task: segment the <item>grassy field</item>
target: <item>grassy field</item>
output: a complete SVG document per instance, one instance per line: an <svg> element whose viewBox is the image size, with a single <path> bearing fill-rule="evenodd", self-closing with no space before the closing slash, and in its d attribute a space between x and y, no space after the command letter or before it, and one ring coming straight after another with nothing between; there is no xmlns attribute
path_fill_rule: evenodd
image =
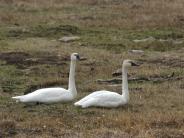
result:
<svg viewBox="0 0 184 138"><path fill-rule="evenodd" d="M69 137L92 138L96 137L109 138L131 137L144 138L184 138L184 132L184 45L184 0L66 0L0 0L0 137L32 138ZM112 73L120 68L124 59L133 59L144 63L138 68L133 68L129 70L129 76L137 78L148 78L143 81L129 81L130 97L130 101L128 105L115 109L96 108L82 109L74 107L73 103L48 105L26 106L21 103L17 103L11 99L12 96L21 95L39 88L59 86L67 88L70 57L71 52L77 52L83 57L87 58L87 60L77 62L76 79L78 94L76 101L82 97L96 90L100 90L104 89L116 91L121 93L121 85L100 84L96 81L99 79L109 79L113 78ZM79 36L81 39L77 41L66 43L57 40L64 36ZM133 54L128 51L134 49L144 50L144 54Z"/></svg>

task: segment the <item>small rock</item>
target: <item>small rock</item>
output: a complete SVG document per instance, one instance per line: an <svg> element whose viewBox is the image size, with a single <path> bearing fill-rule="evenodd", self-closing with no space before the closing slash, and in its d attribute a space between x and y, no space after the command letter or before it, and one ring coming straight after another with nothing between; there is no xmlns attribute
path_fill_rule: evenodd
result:
<svg viewBox="0 0 184 138"><path fill-rule="evenodd" d="M134 54L142 54L140 55L144 54L144 51L142 50L130 50L127 52Z"/></svg>
<svg viewBox="0 0 184 138"><path fill-rule="evenodd" d="M122 84L111 84L107 86L114 87L122 87Z"/></svg>
<svg viewBox="0 0 184 138"><path fill-rule="evenodd" d="M172 44L177 45L182 44L184 41L180 40L176 40L172 42L174 43Z"/></svg>
<svg viewBox="0 0 184 138"><path fill-rule="evenodd" d="M60 38L59 41L64 42L70 42L80 40L80 37L76 36L70 36L68 37L67 36Z"/></svg>
<svg viewBox="0 0 184 138"><path fill-rule="evenodd" d="M141 40L138 39L132 41L136 43L137 43L150 41L151 42L155 41L155 38L151 36L150 37L143 39L139 39Z"/></svg>

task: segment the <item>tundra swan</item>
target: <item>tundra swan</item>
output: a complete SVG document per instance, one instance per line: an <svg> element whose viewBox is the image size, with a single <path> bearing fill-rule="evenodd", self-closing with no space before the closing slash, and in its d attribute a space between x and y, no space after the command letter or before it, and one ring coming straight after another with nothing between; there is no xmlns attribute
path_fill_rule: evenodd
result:
<svg viewBox="0 0 184 138"><path fill-rule="evenodd" d="M122 95L118 94L119 93L104 90L98 91L96 91L83 98L74 104L75 106L79 106L83 108L92 107L90 106L101 107L105 107L109 108L121 106L128 103L129 99L128 83L127 76L127 72L129 67L134 66L140 66L133 61L131 60L124 60L122 67L122 73L123 71L122 78L123 82L122 87Z"/></svg>
<svg viewBox="0 0 184 138"><path fill-rule="evenodd" d="M39 89L31 93L25 95L13 97L11 98L16 99L17 102L30 103L54 103L61 102L61 103L73 101L76 96L77 96L77 92L75 84L75 71L76 61L80 58L78 53L72 53L71 56L70 71L69 75L69 79L68 90L67 90L63 88L58 87L54 88L47 88Z"/></svg>

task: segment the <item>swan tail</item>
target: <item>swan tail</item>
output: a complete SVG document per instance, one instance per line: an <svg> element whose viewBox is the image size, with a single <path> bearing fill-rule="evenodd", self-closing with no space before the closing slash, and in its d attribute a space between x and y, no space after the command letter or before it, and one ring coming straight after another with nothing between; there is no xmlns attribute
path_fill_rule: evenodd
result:
<svg viewBox="0 0 184 138"><path fill-rule="evenodd" d="M75 103L75 106L82 107L80 108L85 108L89 107L89 105L85 103Z"/></svg>
<svg viewBox="0 0 184 138"><path fill-rule="evenodd" d="M80 103L77 103L73 104L77 107L87 108L88 107L84 104Z"/></svg>
<svg viewBox="0 0 184 138"><path fill-rule="evenodd" d="M82 106L83 103L89 99L89 96L87 96L78 101L73 105L77 106Z"/></svg>
<svg viewBox="0 0 184 138"><path fill-rule="evenodd" d="M91 98L81 103L81 107L83 108L87 108L91 106L95 106L97 104L98 106L98 100L94 98Z"/></svg>
<svg viewBox="0 0 184 138"><path fill-rule="evenodd" d="M91 104L91 99L85 101L81 101L81 100L77 102L73 105L78 106L79 106L83 108L86 108L90 106ZM93 100L93 99L92 98L92 100Z"/></svg>
<svg viewBox="0 0 184 138"><path fill-rule="evenodd" d="M20 102L21 101L21 97L23 96L16 96L11 98L16 100L16 102Z"/></svg>
<svg viewBox="0 0 184 138"><path fill-rule="evenodd" d="M80 102L79 101L73 104L76 106L81 106Z"/></svg>

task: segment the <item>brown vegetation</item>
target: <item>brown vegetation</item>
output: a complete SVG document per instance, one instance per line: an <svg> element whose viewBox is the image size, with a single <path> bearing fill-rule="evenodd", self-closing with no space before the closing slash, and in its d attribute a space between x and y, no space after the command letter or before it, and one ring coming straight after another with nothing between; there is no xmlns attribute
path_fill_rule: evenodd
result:
<svg viewBox="0 0 184 138"><path fill-rule="evenodd" d="M16 138L33 137L37 138L44 137L77 137L92 138L96 137L109 138L125 137L150 138L158 137L163 138L169 138L173 137L180 138L184 138L184 86L183 82L184 74L183 68L184 64L184 45L183 41L184 37L184 1L182 0L61 0L0 0L0 137L18 137ZM104 89L115 91L121 94L121 85L114 86L103 84L98 84L95 80L102 79L110 79L114 71L120 68L123 60L128 58L140 61L144 63L140 67L129 70L130 78L147 78L155 79L155 82L147 80L143 81L134 80L129 82L130 94L130 101L128 105L114 109L95 108L83 109L74 107L73 103L48 105L36 105L25 106L12 100L12 96L19 95L30 92L38 88L60 86L67 88L70 57L71 52L78 52L85 60L78 62L76 72L76 79L78 94L77 100L86 95L94 91ZM57 40L64 36L80 36L81 40L65 43ZM152 37L155 41L140 43L136 43L132 40L146 39ZM129 53L130 49L139 49L145 51L141 55ZM171 40L183 40L178 44L157 40ZM159 83L158 79L164 80Z"/></svg>

